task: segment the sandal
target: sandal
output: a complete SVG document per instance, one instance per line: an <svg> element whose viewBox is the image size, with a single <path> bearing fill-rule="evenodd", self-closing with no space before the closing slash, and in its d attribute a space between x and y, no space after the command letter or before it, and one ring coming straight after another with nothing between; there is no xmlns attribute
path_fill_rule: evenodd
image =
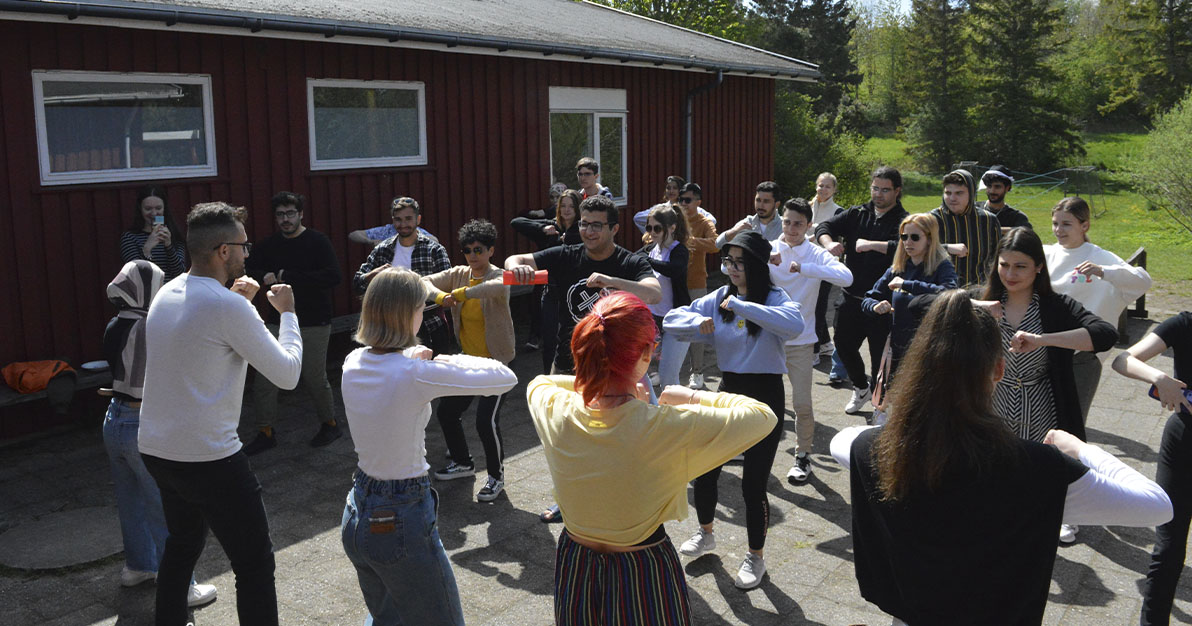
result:
<svg viewBox="0 0 1192 626"><path fill-rule="evenodd" d="M539 516L539 520L544 523L557 523L563 521L562 515L558 505L554 504L542 513Z"/></svg>

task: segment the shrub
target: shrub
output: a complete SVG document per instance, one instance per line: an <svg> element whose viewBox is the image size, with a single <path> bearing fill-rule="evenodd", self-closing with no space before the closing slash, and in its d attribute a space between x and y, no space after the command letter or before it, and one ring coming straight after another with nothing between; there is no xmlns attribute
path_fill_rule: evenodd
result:
<svg viewBox="0 0 1192 626"><path fill-rule="evenodd" d="M775 178L788 197L800 196L812 201L815 193L815 180L819 173L827 171L836 175L838 179L836 202L843 206L867 201L869 181L862 140L858 135L839 129L839 125L815 115L810 97L780 87L776 94L775 119L776 130L775 145Z"/></svg>
<svg viewBox="0 0 1192 626"><path fill-rule="evenodd" d="M1163 209L1188 232L1192 234L1192 90L1168 111L1158 117L1141 150L1127 159L1126 172L1138 191L1153 205Z"/></svg>

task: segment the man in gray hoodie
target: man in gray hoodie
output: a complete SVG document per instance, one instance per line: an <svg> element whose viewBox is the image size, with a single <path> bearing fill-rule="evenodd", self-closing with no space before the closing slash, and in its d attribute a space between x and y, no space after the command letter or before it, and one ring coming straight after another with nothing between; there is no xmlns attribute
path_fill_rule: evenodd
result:
<svg viewBox="0 0 1192 626"><path fill-rule="evenodd" d="M967 170L959 169L951 172L943 178L943 204L930 212L940 224L939 239L951 256L956 269L959 287L984 283L993 266L1000 235L1000 228L997 216L974 205L975 185L973 176Z"/></svg>

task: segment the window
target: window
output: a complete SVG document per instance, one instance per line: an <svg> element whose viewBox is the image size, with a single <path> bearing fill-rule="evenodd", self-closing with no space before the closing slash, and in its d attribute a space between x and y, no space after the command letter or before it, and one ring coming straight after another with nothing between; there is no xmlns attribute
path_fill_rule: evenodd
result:
<svg viewBox="0 0 1192 626"><path fill-rule="evenodd" d="M575 163L582 158L590 155L600 163L600 183L609 188L618 204L625 204L627 198L625 149L626 133L626 90L550 87L550 129L552 182L563 182L570 187L576 188Z"/></svg>
<svg viewBox="0 0 1192 626"><path fill-rule="evenodd" d="M48 185L212 176L217 174L213 130L210 76L203 75L141 74L82 72L34 71L32 75L41 182Z"/></svg>
<svg viewBox="0 0 1192 626"><path fill-rule="evenodd" d="M424 83L402 82L323 80L307 81L311 170L318 170L423 165L427 163Z"/></svg>

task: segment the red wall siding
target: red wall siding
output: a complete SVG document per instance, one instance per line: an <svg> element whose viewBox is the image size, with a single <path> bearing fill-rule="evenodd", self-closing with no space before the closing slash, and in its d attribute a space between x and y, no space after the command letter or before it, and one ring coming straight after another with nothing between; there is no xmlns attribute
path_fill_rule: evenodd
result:
<svg viewBox="0 0 1192 626"><path fill-rule="evenodd" d="M0 141L0 291L7 296L0 310L0 363L57 356L80 360L98 358L102 329L113 312L103 297L104 286L120 267L116 241L132 214L137 183L41 187L39 182L30 71L35 69L198 73L212 76L218 177L168 181L168 207L182 224L187 207L201 201L220 200L250 207L249 237L255 241L273 231L267 201L277 190L291 190L307 195L306 224L328 234L336 247L345 279L334 295L338 313L357 308L347 280L369 250L346 240L349 231L386 222L388 201L396 195L414 196L424 207L423 225L449 244L464 221L483 215L503 229L499 258L526 246L506 225L514 215L543 205L549 181L548 86L623 88L628 91L627 175L630 213L658 202L666 176L684 170L682 105L687 91L711 80L709 74L338 44L54 24L0 22ZM330 78L423 81L426 85L429 164L421 167L324 172L309 171L305 79ZM705 205L727 227L750 211L753 185L772 176L773 80L727 77L721 86L695 100L694 180L705 189ZM636 248L637 233L623 216L620 243ZM453 245L447 245L454 261L463 262Z"/></svg>

